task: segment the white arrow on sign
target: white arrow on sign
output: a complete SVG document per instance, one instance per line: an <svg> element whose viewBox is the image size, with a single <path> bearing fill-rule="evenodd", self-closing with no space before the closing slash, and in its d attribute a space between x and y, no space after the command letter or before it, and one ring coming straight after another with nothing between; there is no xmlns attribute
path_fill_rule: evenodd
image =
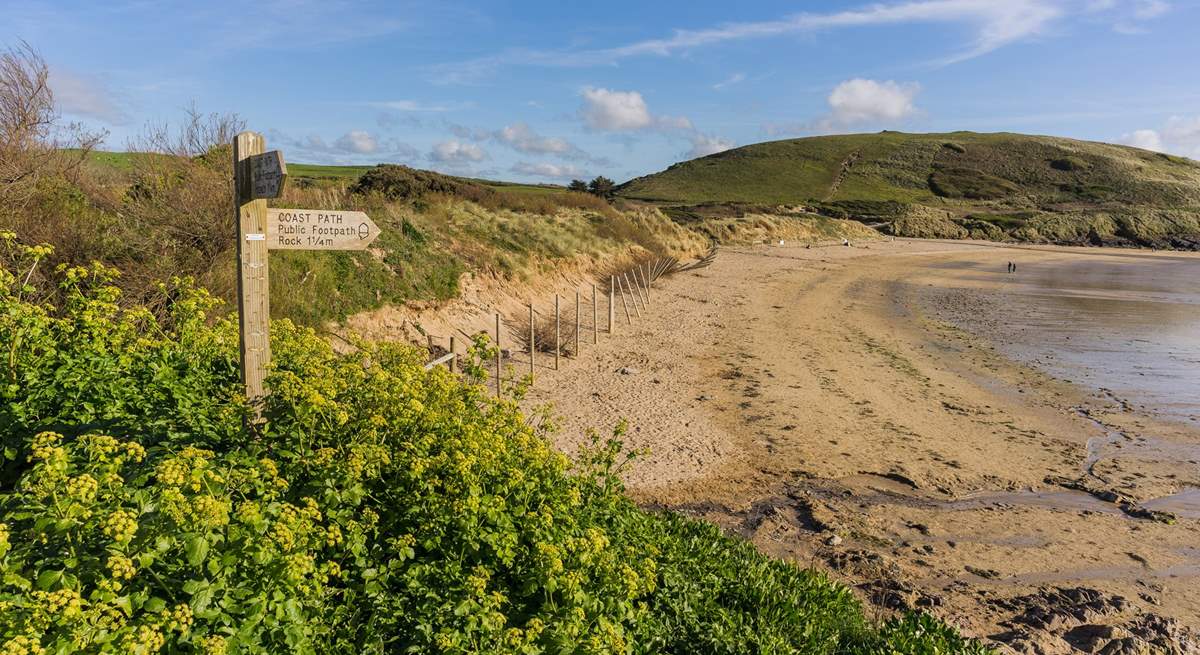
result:
<svg viewBox="0 0 1200 655"><path fill-rule="evenodd" d="M379 234L379 228L364 212L305 209L268 209L267 232L267 248L273 250L365 250Z"/></svg>
<svg viewBox="0 0 1200 655"><path fill-rule="evenodd" d="M288 174L281 151L275 150L248 157L251 175L251 199L277 198L281 195L283 186Z"/></svg>

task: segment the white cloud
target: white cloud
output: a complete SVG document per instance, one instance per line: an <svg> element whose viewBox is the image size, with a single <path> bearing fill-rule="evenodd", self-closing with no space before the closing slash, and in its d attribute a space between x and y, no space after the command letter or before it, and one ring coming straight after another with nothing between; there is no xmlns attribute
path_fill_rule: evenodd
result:
<svg viewBox="0 0 1200 655"><path fill-rule="evenodd" d="M345 164L356 164L383 161L412 161L419 157L418 151L410 145L395 138L382 140L368 132L360 130L352 130L330 143L317 134L310 134L303 138L296 138L276 129L268 129L266 136L270 145L284 149L288 159L316 163Z"/></svg>
<svg viewBox="0 0 1200 655"><path fill-rule="evenodd" d="M1200 160L1200 116L1191 117L1171 116L1161 129L1140 129L1124 135L1117 142L1150 150L1175 154Z"/></svg>
<svg viewBox="0 0 1200 655"><path fill-rule="evenodd" d="M901 24L962 24L972 30L973 36L958 52L942 59L939 63L948 64L983 55L1005 46L1040 34L1065 12L1068 6L1060 0L918 0L905 2L871 4L854 9L824 13L802 12L767 21L730 23L699 30L675 30L670 36L640 41L610 48L554 51L516 49L477 59L437 67L437 82L460 83L480 78L499 66L510 65L561 66L597 66L614 64L626 58L642 56L669 56L727 42L780 37L838 29Z"/></svg>
<svg viewBox="0 0 1200 655"><path fill-rule="evenodd" d="M357 130L353 130L340 137L334 144L335 148L347 152L361 154L368 154L375 153L379 148L378 142L371 134L365 131Z"/></svg>
<svg viewBox="0 0 1200 655"><path fill-rule="evenodd" d="M1147 20L1159 17L1171 10L1171 6L1163 0L1136 0L1133 12L1134 18L1141 20Z"/></svg>
<svg viewBox="0 0 1200 655"><path fill-rule="evenodd" d="M403 99L401 100L377 101L365 103L366 105L383 109L389 109L397 111L410 112L450 112L468 108L474 105L468 102L460 103L455 103L433 104L412 100Z"/></svg>
<svg viewBox="0 0 1200 655"><path fill-rule="evenodd" d="M586 87L582 92L584 102L580 114L586 126L597 131L632 131L650 129L691 129L692 125L689 119L681 116L676 117L651 114L642 95L636 91L616 91L603 88Z"/></svg>
<svg viewBox="0 0 1200 655"><path fill-rule="evenodd" d="M561 165L542 162L532 163L521 161L513 165L510 170L515 173L537 177L567 179L584 177L583 173L578 167L569 164Z"/></svg>
<svg viewBox="0 0 1200 655"><path fill-rule="evenodd" d="M78 76L60 68L55 67L50 69L49 84L54 95L55 103L61 112L78 117L96 119L112 125L121 125L129 122L129 115L119 107L112 92L99 81Z"/></svg>
<svg viewBox="0 0 1200 655"><path fill-rule="evenodd" d="M728 150L736 146L735 142L725 138L707 135L699 133L695 133L690 138L693 147L683 156L689 159L701 157Z"/></svg>
<svg viewBox="0 0 1200 655"><path fill-rule="evenodd" d="M894 81L879 81L857 78L842 82L834 88L828 98L828 103L831 109L830 121L836 125L849 125L861 123L895 123L911 116L917 111L914 100L921 87L915 83L900 84Z"/></svg>
<svg viewBox="0 0 1200 655"><path fill-rule="evenodd" d="M455 140L450 140L436 144L428 155L432 161L443 163L455 163L476 162L484 160L487 156L486 152L476 144L466 143Z"/></svg>
<svg viewBox="0 0 1200 655"><path fill-rule="evenodd" d="M1162 139L1158 131L1151 129L1140 129L1123 135L1119 140L1120 143L1148 150L1157 151L1161 152L1164 149Z"/></svg>
<svg viewBox="0 0 1200 655"><path fill-rule="evenodd" d="M746 79L746 75L740 71L731 75L727 78L719 82L712 85L713 90L721 90L730 86L740 83Z"/></svg>
<svg viewBox="0 0 1200 655"><path fill-rule="evenodd" d="M505 127L495 133L494 138L518 151L533 154L547 154L565 156L577 153L579 149L565 139L554 137L545 137L538 134L522 121Z"/></svg>
<svg viewBox="0 0 1200 655"><path fill-rule="evenodd" d="M1115 32L1130 35L1137 35L1149 33L1145 23L1167 14L1173 7L1165 0L1126 0L1122 2L1112 1L1106 2L1093 1L1088 8L1094 12L1106 14L1113 21L1112 28Z"/></svg>

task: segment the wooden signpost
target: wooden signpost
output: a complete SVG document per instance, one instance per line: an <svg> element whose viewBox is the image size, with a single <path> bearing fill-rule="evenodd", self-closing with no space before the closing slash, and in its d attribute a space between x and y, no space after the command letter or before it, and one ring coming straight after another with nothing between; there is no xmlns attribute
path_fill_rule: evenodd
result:
<svg viewBox="0 0 1200 655"><path fill-rule="evenodd" d="M269 250L365 250L378 235L378 228L364 212L300 209L268 209L267 224L267 241Z"/></svg>
<svg viewBox="0 0 1200 655"><path fill-rule="evenodd" d="M238 290L242 376L247 398L259 414L265 393L264 380L271 357L269 337L269 297L268 250L365 250L379 234L378 226L363 212L313 209L267 209L266 199L280 197L287 177L286 165L279 151L265 152L265 138L255 132L241 132L235 138L233 144L235 203L235 222L237 226L237 250L239 267Z"/></svg>

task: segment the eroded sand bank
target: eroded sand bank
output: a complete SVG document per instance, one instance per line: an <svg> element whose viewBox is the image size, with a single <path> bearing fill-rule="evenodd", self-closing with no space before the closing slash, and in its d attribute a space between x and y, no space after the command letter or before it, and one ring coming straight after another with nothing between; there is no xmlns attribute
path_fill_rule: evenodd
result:
<svg viewBox="0 0 1200 655"><path fill-rule="evenodd" d="M965 630L1021 650L1034 647L1051 653L1128 638L1172 648L1189 648L1188 629L1200 627L1200 520L1184 512L1173 525L1157 520L1138 503L1200 485L1200 466L1186 458L1200 443L1200 429L1148 415L1121 398L1063 381L1001 356L985 338L949 324L930 303L966 303L954 311L990 311L971 294L926 294L920 290L961 286L949 274L957 261L1029 264L1049 258L1095 256L1095 250L980 247L969 243L898 241L842 246L723 249L714 267L666 280L654 290L652 309L630 326L618 310L617 334L594 347L585 339L581 357L556 371L541 369L527 406L552 402L560 424L559 446L570 453L586 441L586 429L605 429L619 416L629 420L628 448L649 450L624 474L632 495L645 505L671 508L713 521L752 540L764 551L823 569L859 588L867 600L889 607L918 607L945 617ZM1158 447L1131 448L1151 438Z"/></svg>

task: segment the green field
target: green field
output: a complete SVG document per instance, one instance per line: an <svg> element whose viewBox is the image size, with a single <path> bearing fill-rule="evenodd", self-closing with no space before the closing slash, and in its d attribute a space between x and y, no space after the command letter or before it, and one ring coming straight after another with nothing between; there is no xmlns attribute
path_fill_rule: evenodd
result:
<svg viewBox="0 0 1200 655"><path fill-rule="evenodd" d="M710 203L736 203L804 205L824 214L886 224L893 233L908 236L974 237L1037 241L1200 248L1200 164L1191 160L1129 147L1061 138L1004 133L911 134L887 131L879 133L813 137L754 144L674 165L661 172L628 181L616 189L619 197L667 205L686 206Z"/></svg>

